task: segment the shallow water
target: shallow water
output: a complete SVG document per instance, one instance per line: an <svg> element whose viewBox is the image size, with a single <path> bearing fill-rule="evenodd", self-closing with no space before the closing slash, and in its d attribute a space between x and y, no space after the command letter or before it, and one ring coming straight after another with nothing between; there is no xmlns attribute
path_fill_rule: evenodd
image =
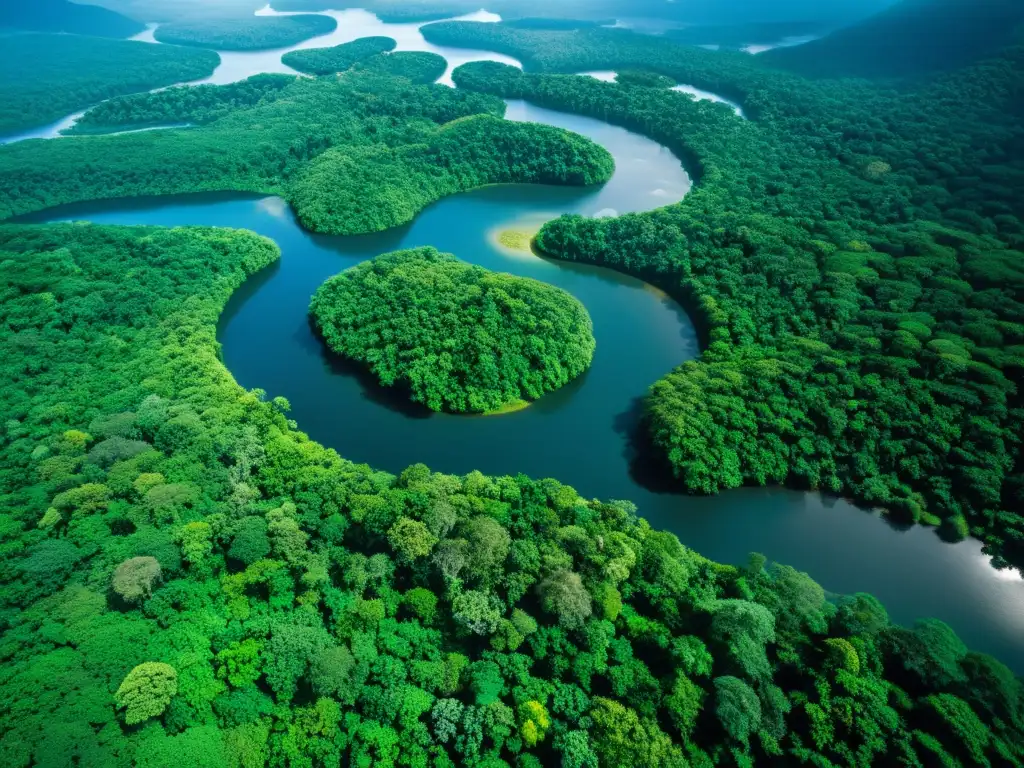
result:
<svg viewBox="0 0 1024 768"><path fill-rule="evenodd" d="M741 564L751 550L806 571L832 592L869 591L883 600L895 620L905 623L931 615L949 622L972 648L992 653L1024 673L1024 653L1018 640L1024 631L1024 585L1015 573L994 571L977 541L945 544L927 528L899 529L843 500L779 489L744 489L705 499L671 493L632 467L639 401L650 384L677 364L698 355L696 332L683 310L661 292L637 280L600 268L554 262L499 247L494 238L503 228L529 229L562 212L604 215L649 209L679 200L689 188L689 178L669 151L634 132L512 101L509 118L549 123L583 133L611 150L618 168L612 181L599 190L500 185L449 198L430 207L409 226L379 235L345 238L318 236L301 230L283 199L232 194L110 202L55 209L33 220L88 219L102 223L169 225L196 224L248 228L272 238L282 247L282 262L250 280L231 300L218 328L225 364L242 385L289 398L300 428L349 459L394 472L421 460L439 472L548 475L570 484L586 497L631 499L653 526L674 531L684 543L714 560ZM598 345L592 368L578 380L517 413L491 417L435 415L400 398L326 352L309 328L306 312L311 295L325 279L361 261L395 249L429 244L489 268L541 279L572 292L591 311Z"/></svg>

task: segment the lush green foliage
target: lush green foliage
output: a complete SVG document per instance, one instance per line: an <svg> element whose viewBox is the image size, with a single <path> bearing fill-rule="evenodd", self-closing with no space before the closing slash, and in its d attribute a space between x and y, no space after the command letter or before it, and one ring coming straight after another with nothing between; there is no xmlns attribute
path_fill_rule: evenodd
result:
<svg viewBox="0 0 1024 768"><path fill-rule="evenodd" d="M1024 565L1024 412L1019 395L1024 379L1024 274L1020 269L1024 207L1017 191L1024 182L1019 94L1024 58L1021 48L910 91L893 92L862 82L813 82L761 67L754 57L710 52L610 30L542 33L469 23L427 26L427 36L479 47L495 43L539 68L578 72L595 66L645 69L738 98L754 121L740 121L719 105L691 101L678 93L604 83L588 78L528 74L496 64L471 64L454 73L460 86L519 98L633 127L665 143L700 173L700 184L680 205L608 221L567 217L545 226L537 242L549 255L604 264L655 280L686 302L703 326L707 347L700 361L688 363L655 385L646 407L651 437L686 487L699 492L779 482L852 495L903 520L941 525L950 537L979 536L998 563Z"/></svg>
<svg viewBox="0 0 1024 768"><path fill-rule="evenodd" d="M118 41L70 35L45 35L27 34L5 37L0 52L0 136L52 122L108 98L201 78L211 74L220 61L216 53L127 41Z"/></svg>
<svg viewBox="0 0 1024 768"><path fill-rule="evenodd" d="M0 5L0 27L41 32L57 32L116 38L127 38L142 32L146 28L143 24L113 11L93 5L75 3L68 0L34 0L30 2L11 2Z"/></svg>
<svg viewBox="0 0 1024 768"><path fill-rule="evenodd" d="M420 51L399 51L385 55L373 57L357 64L356 69L387 74L408 79L417 84L429 84L434 83L444 74L448 67L446 60L438 54Z"/></svg>
<svg viewBox="0 0 1024 768"><path fill-rule="evenodd" d="M300 72L315 75L328 75L346 71L355 63L377 54L392 51L398 43L393 39L386 37L366 37L330 48L307 49L289 52L282 57L282 62Z"/></svg>
<svg viewBox="0 0 1024 768"><path fill-rule="evenodd" d="M744 571L710 563L636 517L630 503L586 500L556 481L433 474L418 464L395 477L347 462L298 433L284 415L289 405L237 387L218 359L214 324L233 288L278 256L271 243L249 234L224 230L0 226L2 410L8 417L0 447L0 567L4 624L0 755L5 766L57 765L90 768L380 765L573 766L808 764L1022 764L1024 695L1020 681L993 659L968 652L945 625L930 621L910 630L892 626L878 601L860 594L831 605L808 576L755 558ZM137 556L157 559L164 576L138 604L112 601L106 590L122 562ZM60 510L58 522L39 527L50 508Z"/></svg>
<svg viewBox="0 0 1024 768"><path fill-rule="evenodd" d="M425 206L448 195L493 183L532 183L574 185L589 185L607 181L614 169L613 161L607 151L587 139L547 126L506 121L492 116L483 115L457 120L424 137L422 143L398 148L374 145L357 152L348 147L337 147L321 154L305 167L292 185L289 197L303 226L313 231L346 234L381 231L410 222Z"/></svg>
<svg viewBox="0 0 1024 768"><path fill-rule="evenodd" d="M144 93L110 99L87 111L65 134L80 135L105 133L181 123L201 125L213 122L233 112L257 106L263 102L277 99L280 91L294 81L294 76L278 74L261 74L236 83L221 86L207 85L173 87L151 93Z"/></svg>
<svg viewBox="0 0 1024 768"><path fill-rule="evenodd" d="M72 201L138 195L227 190L280 193L293 203L304 225L316 231L353 233L378 231L409 221L424 206L443 196L489 183L510 182L589 184L607 180L613 167L607 151L580 137L552 128L488 119L482 115L502 115L505 106L498 99L439 86L420 86L375 66L338 78L294 79L282 88L281 78L256 78L243 84L205 88L194 94L185 88L131 98L124 118L132 120L174 115L213 123L189 129L14 144L0 149L0 215L9 216ZM98 123L117 118L123 107L114 105L99 112ZM257 104L220 116L231 102L244 104L259 96ZM381 57L406 67L398 53Z"/></svg>
<svg viewBox="0 0 1024 768"><path fill-rule="evenodd" d="M226 50L261 50L287 47L311 38L328 34L336 29L337 21L332 17L319 14L288 16L257 16L235 19L204 19L196 21L180 21L159 25L153 36L162 43Z"/></svg>
<svg viewBox="0 0 1024 768"><path fill-rule="evenodd" d="M318 290L310 306L311 319L329 347L343 357L366 364L385 386L402 385L409 388L412 399L435 411L490 412L514 402L535 399L569 382L589 367L595 347L591 321L583 305L566 292L533 280L489 271L428 247L385 255L333 277ZM395 548L403 552L414 548L409 543ZM427 529L416 534L426 544Z"/></svg>

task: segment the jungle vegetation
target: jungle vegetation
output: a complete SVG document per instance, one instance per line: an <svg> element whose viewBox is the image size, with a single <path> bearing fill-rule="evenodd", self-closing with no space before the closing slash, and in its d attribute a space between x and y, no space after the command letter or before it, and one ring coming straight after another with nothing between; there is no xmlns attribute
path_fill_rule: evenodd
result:
<svg viewBox="0 0 1024 768"><path fill-rule="evenodd" d="M501 117L506 106L497 98L439 86L414 85L409 79L386 73L389 66L419 68L418 60L388 53L381 64L335 78L295 78L281 89L281 78L258 78L243 84L209 87L195 94L186 88L139 96L128 101L128 113L146 121L177 109L180 118L217 118L204 126L123 135L79 137L50 142L15 143L0 149L0 216L7 217L68 202L129 196L229 190L280 194L292 203L304 226L314 231L350 234L381 231L408 221L425 206L445 195L491 183L528 182L582 185L605 182L613 170L609 153L590 141L561 130L482 117ZM244 95L260 96L259 102L220 116L227 105L246 101ZM102 107L95 121L105 126L121 106Z"/></svg>
<svg viewBox="0 0 1024 768"><path fill-rule="evenodd" d="M76 3L68 0L34 0L28 3L12 2L0 5L0 29L13 29L26 31L63 33L89 35L98 37L127 38L142 32L145 28L144 24L113 11L93 5Z"/></svg>
<svg viewBox="0 0 1024 768"><path fill-rule="evenodd" d="M221 768L365 766L747 766L753 764L1020 765L1024 759L1024 689L1010 671L990 657L972 653L939 621L896 627L876 599L862 594L831 601L808 576L755 555L741 568L711 563L643 521L630 503L588 500L555 480L435 474L418 464L395 476L350 463L306 438L288 418L288 401L240 388L220 362L214 326L232 290L279 257L273 243L246 232L194 228L121 228L76 224L0 227L0 359L4 429L0 445L0 614L4 623L0 646L0 760L11 768Z"/></svg>
<svg viewBox="0 0 1024 768"><path fill-rule="evenodd" d="M260 74L240 82L224 85L179 86L148 93L112 98L87 111L65 134L72 135L100 134L180 123L203 125L213 122L233 112L258 106L265 100L272 101L280 95L280 91L295 81L295 76L280 74Z"/></svg>
<svg viewBox="0 0 1024 768"><path fill-rule="evenodd" d="M567 292L535 280L489 271L428 247L384 255L346 271L324 283L313 298L310 308L311 322L328 347L340 356L366 365L384 386L408 389L412 400L434 411L482 413L497 411L514 403L533 400L568 383L589 368L596 345L591 320L584 306Z"/></svg>
<svg viewBox="0 0 1024 768"><path fill-rule="evenodd" d="M366 37L330 48L308 49L290 52L282 56L282 62L297 71L314 75L328 75L346 71L354 64L373 55L392 51L398 43L394 39L386 37Z"/></svg>
<svg viewBox="0 0 1024 768"><path fill-rule="evenodd" d="M211 74L219 63L219 56L214 52L74 35L42 34L20 34L4 37L0 52L0 137L56 121L78 110L85 109L109 98L202 78Z"/></svg>
<svg viewBox="0 0 1024 768"><path fill-rule="evenodd" d="M336 29L338 23L333 17L317 14L287 16L252 16L235 19L205 19L194 21L183 20L159 25L153 36L162 43L235 51L259 50L281 48L294 45L308 39L328 34Z"/></svg>
<svg viewBox="0 0 1024 768"><path fill-rule="evenodd" d="M422 51L399 51L387 54L375 56L356 63L354 69L382 73L407 79L414 83L423 85L435 83L444 75L448 68L447 61L439 54Z"/></svg>
<svg viewBox="0 0 1024 768"><path fill-rule="evenodd" d="M223 768L362 766L570 767L807 765L1024 765L1024 688L996 659L970 652L941 621L896 627L871 595L829 596L806 575L754 554L743 568L710 562L644 521L629 502L587 499L554 479L439 475L418 464L396 476L351 463L310 440L288 418L289 402L239 387L220 361L215 324L233 290L279 257L271 241L237 230L0 225L0 580L0 764L22 768ZM583 183L611 170L600 150L567 133L506 135L499 93L625 125L669 145L700 177L694 191L678 206L612 219L563 218L544 227L537 245L551 255L609 266L657 282L682 299L704 326L705 353L656 383L647 405L649 433L687 489L709 492L743 483L784 483L848 493L908 520L938 524L952 537L975 534L1001 562L1022 563L1024 311L1021 82L1024 52L1018 49L926 83L897 90L856 81L807 80L736 54L716 54L612 30L541 30L459 25L436 32L479 47L486 34L541 74L477 63L457 71L458 90L425 86L369 69L252 92L242 88L134 98L125 114L143 116L178 105L209 122L189 131L29 142L0 149L0 208L4 217L74 200L207 189L306 190L311 206L338 186L311 169L341 147L384 157L379 174L360 177L375 195L412 170L455 190L469 155L498 174L560 172ZM552 74L593 68L653 73L737 98L753 120L665 89Z"/></svg>
<svg viewBox="0 0 1024 768"><path fill-rule="evenodd" d="M423 137L423 142L395 148L373 144L357 152L347 147L332 148L312 160L297 175L288 196L302 225L311 231L339 234L355 234L383 231L409 222L430 203L459 192L495 183L528 183L585 186L608 181L615 166L607 151L587 139L556 128L534 124L510 122L487 114L458 119Z"/></svg>
<svg viewBox="0 0 1024 768"><path fill-rule="evenodd" d="M500 48L541 70L582 71L594 67L641 68L737 98L754 120L741 122L719 105L699 102L686 107L679 93L556 75L530 74L494 63L467 65L454 73L458 85L587 115L639 130L674 149L699 174L700 184L681 204L654 212L605 220L566 217L546 225L536 242L548 255L603 264L654 280L685 302L703 324L707 346L701 360L686 364L656 384L647 403L648 433L684 487L703 494L747 484L783 483L852 496L903 521L936 524L949 538L980 537L998 564L1024 565L1024 411L1020 397L1024 363L1024 289L1021 187L1024 183L1019 92L1024 49L1016 48L913 89L895 91L856 81L810 81L764 67L745 54L709 52L611 30L536 32L486 24L444 23L423 28L431 41Z"/></svg>

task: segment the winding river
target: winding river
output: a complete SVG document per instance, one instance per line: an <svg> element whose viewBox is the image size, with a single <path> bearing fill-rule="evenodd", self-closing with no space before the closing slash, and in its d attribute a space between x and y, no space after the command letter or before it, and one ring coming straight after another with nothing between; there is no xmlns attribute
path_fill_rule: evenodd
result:
<svg viewBox="0 0 1024 768"><path fill-rule="evenodd" d="M644 476L633 446L640 400L651 383L681 362L699 355L695 330L683 310L661 292L637 280L601 268L559 263L502 247L495 236L504 228L531 229L564 212L607 215L651 209L680 200L690 188L689 176L667 149L637 134L590 119L550 111L521 102L509 102L507 117L559 126L585 135L606 147L615 156L617 171L609 183L597 190L499 185L445 199L426 210L409 226L378 235L342 238L313 235L301 229L280 198L239 195L200 195L67 206L27 218L36 221L83 219L112 224L205 225L247 228L274 239L282 248L282 261L251 280L232 299L218 326L225 364L242 385L289 398L301 429L347 458L394 472L421 460L439 472L464 473L476 468L487 473L557 477L588 497L631 499L653 526L674 531L684 543L712 559L740 564L752 550L807 571L833 593L868 591L882 599L894 619L904 623L932 615L948 622L973 649L993 653L1020 673L1024 672L1024 586L1016 573L993 570L977 541L946 545L928 528L899 529L843 500L778 489L745 489L710 498L677 495ZM540 279L570 291L586 305L593 319L598 346L592 368L578 380L518 413L487 417L437 415L391 396L358 371L329 355L310 330L305 312L311 295L327 277L386 251L429 244L488 268ZM391 24L374 31L348 29L346 35L386 34L398 38ZM457 61L496 56L464 53ZM399 48L410 49L416 42L407 37Z"/></svg>

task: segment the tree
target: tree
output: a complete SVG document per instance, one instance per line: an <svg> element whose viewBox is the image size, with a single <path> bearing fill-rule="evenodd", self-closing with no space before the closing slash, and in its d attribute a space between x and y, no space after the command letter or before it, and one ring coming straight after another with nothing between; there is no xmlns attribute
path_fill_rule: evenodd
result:
<svg viewBox="0 0 1024 768"><path fill-rule="evenodd" d="M967 652L967 648L952 629L943 622L935 619L925 619L915 623L914 628L909 630L901 627L891 627L886 632L885 640L886 654L894 668L900 670L907 684L925 691L947 688L964 677L960 664Z"/></svg>
<svg viewBox="0 0 1024 768"><path fill-rule="evenodd" d="M740 679L730 676L715 678L716 713L725 731L733 740L746 745L750 735L757 730L761 722L761 704L754 690Z"/></svg>
<svg viewBox="0 0 1024 768"><path fill-rule="evenodd" d="M711 631L712 637L725 646L730 656L744 674L753 679L770 676L770 667L766 654L766 645L775 639L775 617L765 606L742 600L731 599L716 601L707 606L712 615Z"/></svg>
<svg viewBox="0 0 1024 768"><path fill-rule="evenodd" d="M176 670L168 664L157 662L145 662L132 669L124 679L115 693L114 698L118 708L125 710L125 722L130 726L161 714L167 708L178 689L178 680Z"/></svg>
<svg viewBox="0 0 1024 768"><path fill-rule="evenodd" d="M388 538L392 548L403 562L410 563L417 559L429 556L437 540L424 523L402 516L391 528L388 533Z"/></svg>
<svg viewBox="0 0 1024 768"><path fill-rule="evenodd" d="M589 593L586 589L579 574L563 569L553 574L540 585L540 591L543 607L549 612L557 616L561 625L568 629L580 629L592 611L592 601Z"/></svg>
<svg viewBox="0 0 1024 768"><path fill-rule="evenodd" d="M520 705L519 712L520 733L527 747L533 747L544 739L551 724L550 714L541 702L534 700L529 700Z"/></svg>
<svg viewBox="0 0 1024 768"><path fill-rule="evenodd" d="M504 689L504 680L498 665L490 661L479 661L472 664L470 671L470 686L475 695L475 702L477 706L487 706L498 700Z"/></svg>
<svg viewBox="0 0 1024 768"><path fill-rule="evenodd" d="M469 543L463 539L448 539L439 543L434 552L433 561L447 581L456 580L469 563L470 559L469 552Z"/></svg>
<svg viewBox="0 0 1024 768"><path fill-rule="evenodd" d="M187 524L179 529L177 537L182 550L182 555L187 562L194 567L201 567L212 552L212 528L208 522L196 521Z"/></svg>
<svg viewBox="0 0 1024 768"><path fill-rule="evenodd" d="M484 635L493 634L498 628L501 618L501 612L494 597L483 592L468 590L457 595L453 602L453 615L456 620L475 634Z"/></svg>
<svg viewBox="0 0 1024 768"><path fill-rule="evenodd" d="M695 725L702 708L702 703L704 696L704 691L692 682L683 674L678 674L670 695L664 701L670 717L684 741L688 738Z"/></svg>
<svg viewBox="0 0 1024 768"><path fill-rule="evenodd" d="M161 566L155 558L147 556L142 556L129 559L121 563L116 570L113 577L112 586L115 592L128 602L137 602L149 597L152 593L153 585L161 580Z"/></svg>
<svg viewBox="0 0 1024 768"><path fill-rule="evenodd" d="M228 552L228 556L248 566L268 556L271 550L267 524L264 518L253 516L243 518L240 522Z"/></svg>
<svg viewBox="0 0 1024 768"><path fill-rule="evenodd" d="M562 754L561 768L598 768L599 764L598 757L591 747L591 741L587 732L580 730L568 731L562 738L558 746Z"/></svg>
<svg viewBox="0 0 1024 768"><path fill-rule="evenodd" d="M843 596L838 603L838 608L834 621L837 626L850 635L874 635L889 625L888 615L885 609L874 596L863 593L857 593L853 595Z"/></svg>
<svg viewBox="0 0 1024 768"><path fill-rule="evenodd" d="M260 653L262 649L262 643L254 638L247 638L242 641L237 641L218 653L216 659L218 665L217 674L219 678L227 680L233 688L243 688L256 682L262 674L260 662Z"/></svg>
<svg viewBox="0 0 1024 768"><path fill-rule="evenodd" d="M476 579L485 583L489 582L501 567L508 556L511 544L511 537L505 528L493 518L478 515L465 525L465 535L468 542L469 570Z"/></svg>
<svg viewBox="0 0 1024 768"><path fill-rule="evenodd" d="M685 768L687 762L679 749L654 721L641 719L635 710L625 707L616 701L596 696L590 715L594 724L592 731L594 749L603 765L614 766L640 765Z"/></svg>
<svg viewBox="0 0 1024 768"><path fill-rule="evenodd" d="M422 587L416 587L402 595L402 603L418 618L425 624L429 625L434 621L437 611L438 598L433 592Z"/></svg>
<svg viewBox="0 0 1024 768"><path fill-rule="evenodd" d="M329 696L344 701L348 701L353 672L356 664L354 657L346 646L331 646L320 650L315 653L310 665L310 680L316 693L321 696Z"/></svg>

